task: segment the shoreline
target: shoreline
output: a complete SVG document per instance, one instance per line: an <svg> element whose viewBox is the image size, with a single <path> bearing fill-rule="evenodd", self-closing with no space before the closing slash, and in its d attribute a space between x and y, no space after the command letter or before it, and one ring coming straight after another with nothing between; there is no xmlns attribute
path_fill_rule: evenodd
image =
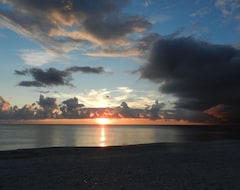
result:
<svg viewBox="0 0 240 190"><path fill-rule="evenodd" d="M0 119L0 124L36 124L45 125L43 124L52 125L56 125L60 124L69 125L102 125L96 120L100 118L95 117L97 118L90 118L70 119L42 119L16 119L18 120L10 119L6 120ZM165 120L161 119L155 120L151 120L144 118L106 118L110 121L107 125L157 125L206 125L229 125L229 123L224 124L222 123L207 123L187 122L181 122L174 120Z"/></svg>
<svg viewBox="0 0 240 190"><path fill-rule="evenodd" d="M220 141L195 143L162 143L122 146L106 147L102 148L94 147L64 147L27 149L13 150L0 152L0 189L31 189L35 190L46 189L238 189L240 185L240 161L240 154L239 150L240 146L240 141Z"/></svg>

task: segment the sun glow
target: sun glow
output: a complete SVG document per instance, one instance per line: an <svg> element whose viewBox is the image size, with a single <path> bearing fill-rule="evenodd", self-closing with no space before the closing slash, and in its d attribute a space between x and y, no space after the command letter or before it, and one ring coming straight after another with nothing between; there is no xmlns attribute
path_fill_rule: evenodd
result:
<svg viewBox="0 0 240 190"><path fill-rule="evenodd" d="M110 119L106 118L97 118L96 121L99 125L105 125L110 124Z"/></svg>

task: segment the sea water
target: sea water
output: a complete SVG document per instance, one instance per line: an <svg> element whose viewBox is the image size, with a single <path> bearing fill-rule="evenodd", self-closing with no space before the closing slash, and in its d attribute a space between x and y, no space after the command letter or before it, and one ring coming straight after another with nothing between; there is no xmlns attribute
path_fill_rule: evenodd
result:
<svg viewBox="0 0 240 190"><path fill-rule="evenodd" d="M159 126L147 125L113 125L115 126L107 125L45 125L14 125L0 124L0 150L8 150L32 148L53 147L98 147L139 144L156 143L176 143L200 141L225 140L233 140L240 139L240 127L236 126L175 126L163 125Z"/></svg>

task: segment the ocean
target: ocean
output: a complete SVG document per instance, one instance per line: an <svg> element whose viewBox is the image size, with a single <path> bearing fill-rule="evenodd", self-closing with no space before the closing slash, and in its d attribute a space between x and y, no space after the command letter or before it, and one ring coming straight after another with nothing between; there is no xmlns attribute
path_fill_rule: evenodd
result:
<svg viewBox="0 0 240 190"><path fill-rule="evenodd" d="M214 141L219 140L235 140L240 139L240 127L234 126L175 126L161 125L157 126L149 125L113 125L115 126L107 125L45 125L26 125L0 124L0 151L4 150L27 149L32 148L55 147L98 147L141 144L154 143L173 143Z"/></svg>

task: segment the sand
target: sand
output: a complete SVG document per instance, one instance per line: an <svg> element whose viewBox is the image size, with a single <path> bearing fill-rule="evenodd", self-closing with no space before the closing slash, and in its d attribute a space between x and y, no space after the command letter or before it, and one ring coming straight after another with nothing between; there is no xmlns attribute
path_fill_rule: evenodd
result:
<svg viewBox="0 0 240 190"><path fill-rule="evenodd" d="M45 189L58 190L65 189L69 190L74 189L119 189L124 190L129 189L133 190L138 189L159 189L163 190L168 189L189 189L193 190L197 189L201 189L205 190L210 189L218 190L223 189L240 189L240 141L226 141L224 142L192 143L184 144L161 144L139 145L118 147L98 148L47 148L11 151L4 151L0 152L0 189L5 190L9 189L13 190L40 190Z"/></svg>

